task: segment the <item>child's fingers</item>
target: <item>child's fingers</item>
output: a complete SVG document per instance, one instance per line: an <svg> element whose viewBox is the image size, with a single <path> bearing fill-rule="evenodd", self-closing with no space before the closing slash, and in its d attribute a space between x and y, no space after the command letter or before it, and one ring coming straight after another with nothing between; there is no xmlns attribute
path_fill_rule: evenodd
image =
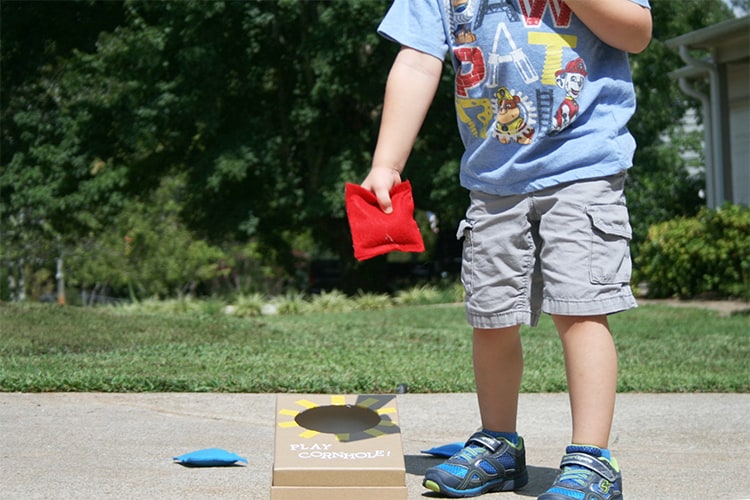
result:
<svg viewBox="0 0 750 500"><path fill-rule="evenodd" d="M370 172L362 184L362 187L369 190L374 194L381 209L384 213L389 214L393 212L390 190L401 182L400 176L397 170L391 168L375 167Z"/></svg>
<svg viewBox="0 0 750 500"><path fill-rule="evenodd" d="M380 207L384 213L389 214L393 212L392 204L390 196L389 191L385 189L379 189L374 191L377 200Z"/></svg>

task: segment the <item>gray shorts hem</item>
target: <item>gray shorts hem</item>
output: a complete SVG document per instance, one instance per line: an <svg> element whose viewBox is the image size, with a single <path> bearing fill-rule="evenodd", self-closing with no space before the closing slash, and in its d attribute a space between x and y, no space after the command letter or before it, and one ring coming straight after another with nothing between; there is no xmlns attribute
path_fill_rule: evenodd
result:
<svg viewBox="0 0 750 500"><path fill-rule="evenodd" d="M539 314L534 314L529 311L513 311L504 313L490 314L479 314L471 312L467 310L466 315L468 323L474 328L481 329L493 329L510 327L523 324L533 326L537 325L539 318Z"/></svg>
<svg viewBox="0 0 750 500"><path fill-rule="evenodd" d="M553 315L582 316L604 315L616 313L637 307L637 303L632 293L628 292L618 296L605 298L598 300L590 301L576 301L556 300L545 298L542 305L543 312Z"/></svg>

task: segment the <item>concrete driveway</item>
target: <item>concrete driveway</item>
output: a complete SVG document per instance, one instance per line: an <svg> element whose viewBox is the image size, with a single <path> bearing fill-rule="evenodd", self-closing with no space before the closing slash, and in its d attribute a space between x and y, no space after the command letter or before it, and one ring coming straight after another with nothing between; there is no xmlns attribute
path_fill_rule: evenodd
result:
<svg viewBox="0 0 750 500"><path fill-rule="evenodd" d="M268 499L272 480L275 416L275 394L157 393L129 394L69 393L0 393L0 497L4 499L110 498L169 499ZM746 479L750 466L750 394L621 394L618 399L611 446L623 469L625 498L633 499L750 499L750 483ZM425 469L440 462L420 452L425 449L466 439L480 423L474 394L406 394L397 396L409 499L432 498L420 484ZM567 394L521 394L519 428L526 441L531 483L518 492L484 495L488 499L534 498L546 489L554 477L571 428ZM172 456L209 447L224 448L249 459L247 466L212 468L187 468L173 463Z"/></svg>

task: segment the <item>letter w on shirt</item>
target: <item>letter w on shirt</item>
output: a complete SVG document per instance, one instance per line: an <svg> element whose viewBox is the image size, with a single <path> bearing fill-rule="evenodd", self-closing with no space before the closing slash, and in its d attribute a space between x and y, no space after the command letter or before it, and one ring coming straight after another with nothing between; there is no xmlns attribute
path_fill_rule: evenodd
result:
<svg viewBox="0 0 750 500"><path fill-rule="evenodd" d="M563 0L519 0L520 6L526 26L537 26L540 24L545 12L548 8L551 12L555 27L568 27L570 23L572 12Z"/></svg>

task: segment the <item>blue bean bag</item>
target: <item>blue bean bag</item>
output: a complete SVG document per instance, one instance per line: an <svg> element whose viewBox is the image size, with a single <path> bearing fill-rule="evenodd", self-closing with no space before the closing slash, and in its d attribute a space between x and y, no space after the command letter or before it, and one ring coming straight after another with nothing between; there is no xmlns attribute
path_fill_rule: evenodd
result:
<svg viewBox="0 0 750 500"><path fill-rule="evenodd" d="M459 451L465 446L465 442L457 442L434 447L428 450L422 450L422 453L430 454L435 456L442 457L450 457Z"/></svg>
<svg viewBox="0 0 750 500"><path fill-rule="evenodd" d="M181 455L172 458L177 463L185 466L200 467L209 467L228 466L235 465L239 462L247 463L248 460L235 454L219 448L206 448Z"/></svg>

